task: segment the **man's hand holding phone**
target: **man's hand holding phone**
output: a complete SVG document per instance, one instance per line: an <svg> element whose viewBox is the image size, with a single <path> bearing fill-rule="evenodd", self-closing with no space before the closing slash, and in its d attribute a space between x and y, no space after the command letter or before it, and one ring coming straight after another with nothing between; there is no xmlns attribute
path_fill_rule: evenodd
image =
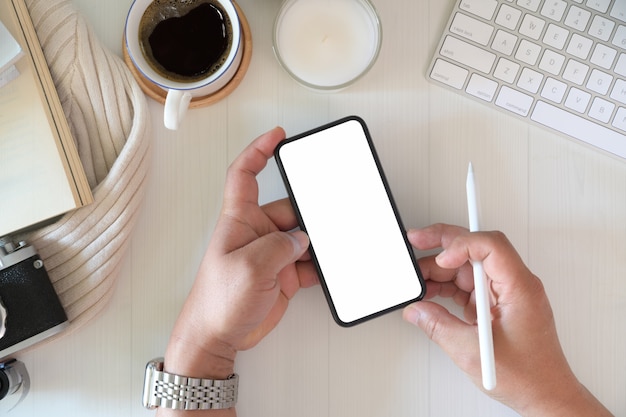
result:
<svg viewBox="0 0 626 417"><path fill-rule="evenodd" d="M254 346L275 327L282 317L291 299L300 288L313 286L318 283L316 272L307 256L308 238L304 232L288 232L298 225L289 201L283 200L263 206L258 205L258 187L256 176L265 166L278 142L286 137L282 128L276 128L257 138L238 156L228 169L222 209L216 227L192 288L171 334L165 356L164 367L166 372L199 378L224 379L233 372L236 353ZM211 411L191 411L192 415L235 416L234 409ZM186 415L190 413L159 408L158 416Z"/></svg>

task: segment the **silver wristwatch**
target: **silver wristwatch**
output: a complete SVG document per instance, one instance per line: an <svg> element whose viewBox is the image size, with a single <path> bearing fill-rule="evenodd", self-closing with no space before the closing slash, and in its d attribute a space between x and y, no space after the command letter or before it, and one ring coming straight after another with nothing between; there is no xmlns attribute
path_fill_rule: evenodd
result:
<svg viewBox="0 0 626 417"><path fill-rule="evenodd" d="M235 406L238 393L238 374L232 374L225 380L214 380L188 377L171 374L163 371L163 358L156 358L146 365L143 396L143 406L150 409L161 407L172 409L186 410L227 409Z"/></svg>

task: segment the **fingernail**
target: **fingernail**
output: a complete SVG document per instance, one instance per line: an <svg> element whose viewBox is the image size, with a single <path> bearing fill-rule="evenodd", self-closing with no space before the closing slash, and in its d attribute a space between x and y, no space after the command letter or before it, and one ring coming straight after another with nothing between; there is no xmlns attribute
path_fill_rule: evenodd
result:
<svg viewBox="0 0 626 417"><path fill-rule="evenodd" d="M435 258L436 263L439 265L440 265L441 261L445 258L446 254L446 251L444 250L438 254Z"/></svg>
<svg viewBox="0 0 626 417"><path fill-rule="evenodd" d="M416 325L420 317L420 310L413 304L412 304L404 308L403 315L403 319L408 322Z"/></svg>
<svg viewBox="0 0 626 417"><path fill-rule="evenodd" d="M288 234L294 243L294 252L298 254L302 254L309 246L309 240L308 236L305 232L301 231L296 231Z"/></svg>

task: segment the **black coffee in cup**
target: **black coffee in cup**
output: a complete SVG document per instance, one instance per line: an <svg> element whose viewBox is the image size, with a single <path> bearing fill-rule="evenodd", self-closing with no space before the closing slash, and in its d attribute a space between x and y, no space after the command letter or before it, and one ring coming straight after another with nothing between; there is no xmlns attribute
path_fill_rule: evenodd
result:
<svg viewBox="0 0 626 417"><path fill-rule="evenodd" d="M139 38L143 53L150 66L161 75L170 80L181 82L194 82L207 77L219 70L226 60L232 45L233 35L232 25L228 16L216 0L153 0L144 13L139 26Z"/></svg>

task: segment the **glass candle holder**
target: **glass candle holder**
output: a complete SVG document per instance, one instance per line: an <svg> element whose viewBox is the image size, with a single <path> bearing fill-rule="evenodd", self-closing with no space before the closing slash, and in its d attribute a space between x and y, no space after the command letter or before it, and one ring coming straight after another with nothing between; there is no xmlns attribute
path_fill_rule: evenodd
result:
<svg viewBox="0 0 626 417"><path fill-rule="evenodd" d="M279 11L274 25L273 46L276 57L280 64L289 75L302 85L317 91L337 91L349 86L369 71L377 59L382 43L382 28L377 12L369 0L285 0Z"/></svg>

